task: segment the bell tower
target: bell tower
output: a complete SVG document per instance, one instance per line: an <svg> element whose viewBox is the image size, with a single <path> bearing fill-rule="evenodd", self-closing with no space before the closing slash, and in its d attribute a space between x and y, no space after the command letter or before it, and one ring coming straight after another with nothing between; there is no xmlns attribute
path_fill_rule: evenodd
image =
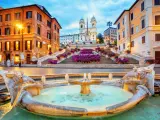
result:
<svg viewBox="0 0 160 120"><path fill-rule="evenodd" d="M91 22L92 28L96 28L97 22L95 17L94 16L91 18Z"/></svg>

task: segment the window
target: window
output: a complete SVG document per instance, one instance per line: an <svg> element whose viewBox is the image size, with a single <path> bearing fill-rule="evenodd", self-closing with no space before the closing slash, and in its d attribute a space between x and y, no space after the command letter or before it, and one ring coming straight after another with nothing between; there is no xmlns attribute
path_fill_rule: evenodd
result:
<svg viewBox="0 0 160 120"><path fill-rule="evenodd" d="M134 47L134 41L131 42L131 47Z"/></svg>
<svg viewBox="0 0 160 120"><path fill-rule="evenodd" d="M20 34L20 30L16 28L14 28L14 34Z"/></svg>
<svg viewBox="0 0 160 120"><path fill-rule="evenodd" d="M2 34L1 31L1 27L0 30L0 36Z"/></svg>
<svg viewBox="0 0 160 120"><path fill-rule="evenodd" d="M47 20L47 26L51 28L51 22Z"/></svg>
<svg viewBox="0 0 160 120"><path fill-rule="evenodd" d="M6 14L5 19L5 21L10 21L11 19L11 14Z"/></svg>
<svg viewBox="0 0 160 120"><path fill-rule="evenodd" d="M125 42L123 45L123 49L125 49Z"/></svg>
<svg viewBox="0 0 160 120"><path fill-rule="evenodd" d="M118 29L120 29L120 22L118 25Z"/></svg>
<svg viewBox="0 0 160 120"><path fill-rule="evenodd" d="M132 12L131 15L131 20L133 20L134 16Z"/></svg>
<svg viewBox="0 0 160 120"><path fill-rule="evenodd" d="M144 0L141 4L141 11L145 10L144 9Z"/></svg>
<svg viewBox="0 0 160 120"><path fill-rule="evenodd" d="M37 14L37 19L38 21L42 21L42 17L38 12Z"/></svg>
<svg viewBox="0 0 160 120"><path fill-rule="evenodd" d="M2 15L0 15L0 22L4 21L3 20Z"/></svg>
<svg viewBox="0 0 160 120"><path fill-rule="evenodd" d="M145 36L143 36L142 39L142 44L146 43L145 42Z"/></svg>
<svg viewBox="0 0 160 120"><path fill-rule="evenodd" d="M56 25L54 25L54 29L56 30Z"/></svg>
<svg viewBox="0 0 160 120"><path fill-rule="evenodd" d="M59 29L57 27L57 31L59 34Z"/></svg>
<svg viewBox="0 0 160 120"><path fill-rule="evenodd" d="M14 41L14 49L15 51L19 51L20 49L20 41Z"/></svg>
<svg viewBox="0 0 160 120"><path fill-rule="evenodd" d="M160 41L160 32L159 34L155 34L155 41Z"/></svg>
<svg viewBox="0 0 160 120"><path fill-rule="evenodd" d="M2 42L0 42L0 51L2 51Z"/></svg>
<svg viewBox="0 0 160 120"><path fill-rule="evenodd" d="M119 35L119 41L121 38L119 33Z"/></svg>
<svg viewBox="0 0 160 120"><path fill-rule="evenodd" d="M119 49L120 51L120 47L119 45Z"/></svg>
<svg viewBox="0 0 160 120"><path fill-rule="evenodd" d="M15 20L20 20L20 13L15 13Z"/></svg>
<svg viewBox="0 0 160 120"><path fill-rule="evenodd" d="M47 32L47 38L50 39L51 39L51 33Z"/></svg>
<svg viewBox="0 0 160 120"><path fill-rule="evenodd" d="M42 48L42 42L36 41L36 47L38 48Z"/></svg>
<svg viewBox="0 0 160 120"><path fill-rule="evenodd" d="M31 26L27 26L27 33L31 33Z"/></svg>
<svg viewBox="0 0 160 120"><path fill-rule="evenodd" d="M146 28L145 27L145 19L142 19L141 21L142 29Z"/></svg>
<svg viewBox="0 0 160 120"><path fill-rule="evenodd" d="M125 38L125 29L123 32L123 38Z"/></svg>
<svg viewBox="0 0 160 120"><path fill-rule="evenodd" d="M160 0L154 0L155 4L156 5L160 5Z"/></svg>
<svg viewBox="0 0 160 120"><path fill-rule="evenodd" d="M41 29L39 25L37 28L37 34L40 35L41 31Z"/></svg>
<svg viewBox="0 0 160 120"><path fill-rule="evenodd" d="M32 50L32 41L25 41L25 50Z"/></svg>
<svg viewBox="0 0 160 120"><path fill-rule="evenodd" d="M155 16L155 25L160 25L160 15L156 15L158 16Z"/></svg>
<svg viewBox="0 0 160 120"><path fill-rule="evenodd" d="M123 26L124 24L124 17L123 19Z"/></svg>
<svg viewBox="0 0 160 120"><path fill-rule="evenodd" d="M5 28L5 35L10 35L10 28Z"/></svg>
<svg viewBox="0 0 160 120"><path fill-rule="evenodd" d="M10 42L5 42L5 49L6 51L10 51Z"/></svg>
<svg viewBox="0 0 160 120"><path fill-rule="evenodd" d="M32 18L32 11L27 11L26 14L26 19Z"/></svg>
<svg viewBox="0 0 160 120"><path fill-rule="evenodd" d="M135 34L134 33L134 27L132 27L131 30L131 35Z"/></svg>
<svg viewBox="0 0 160 120"><path fill-rule="evenodd" d="M136 33L140 32L139 31L139 26L136 26Z"/></svg>

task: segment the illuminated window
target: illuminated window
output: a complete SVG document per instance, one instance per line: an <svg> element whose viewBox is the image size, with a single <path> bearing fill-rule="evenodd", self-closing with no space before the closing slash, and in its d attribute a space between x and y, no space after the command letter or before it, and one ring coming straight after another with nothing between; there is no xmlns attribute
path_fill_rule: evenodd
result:
<svg viewBox="0 0 160 120"><path fill-rule="evenodd" d="M14 50L18 51L19 49L20 51L20 42L19 41L15 41L14 44Z"/></svg>
<svg viewBox="0 0 160 120"><path fill-rule="evenodd" d="M37 47L40 48L40 42L37 42Z"/></svg>
<svg viewBox="0 0 160 120"><path fill-rule="evenodd" d="M6 42L5 45L5 46L6 49L4 50L9 51L10 49L10 42Z"/></svg>
<svg viewBox="0 0 160 120"><path fill-rule="evenodd" d="M30 41L27 41L27 50L30 50L31 46Z"/></svg>
<svg viewBox="0 0 160 120"><path fill-rule="evenodd" d="M19 63L20 62L20 58L19 55L15 55L14 59L15 63Z"/></svg>
<svg viewBox="0 0 160 120"><path fill-rule="evenodd" d="M50 50L51 46L52 45L48 45L48 50Z"/></svg>
<svg viewBox="0 0 160 120"><path fill-rule="evenodd" d="M25 41L25 50L32 50L32 41Z"/></svg>

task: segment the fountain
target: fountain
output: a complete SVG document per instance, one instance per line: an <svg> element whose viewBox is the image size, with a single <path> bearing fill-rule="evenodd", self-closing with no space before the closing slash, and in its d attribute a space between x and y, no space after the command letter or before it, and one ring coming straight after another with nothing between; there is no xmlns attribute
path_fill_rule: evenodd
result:
<svg viewBox="0 0 160 120"><path fill-rule="evenodd" d="M96 85L102 83L102 81L93 80L91 81L88 79L84 79L80 81L74 81L70 82L70 84L75 85L80 85L81 87L81 92L80 93L84 95L87 95L91 93L90 86L91 85Z"/></svg>
<svg viewBox="0 0 160 120"><path fill-rule="evenodd" d="M80 80L71 80L67 81L71 84L64 84L64 82L58 83L53 83L52 85L46 82L42 83L43 82L37 82L29 77L22 74L18 75L14 73L12 74L5 71L0 71L0 73L3 78L10 93L11 97L11 103L12 107L18 106L30 112L47 116L53 116L82 117L112 116L121 113L134 107L140 102L145 99L149 95L154 95L154 65L148 67L138 68L137 69L127 73L121 80L104 80L104 81L96 79L91 78L91 74L88 74L88 79L86 73L84 73L84 77ZM69 76L66 73L65 79L68 80Z"/></svg>

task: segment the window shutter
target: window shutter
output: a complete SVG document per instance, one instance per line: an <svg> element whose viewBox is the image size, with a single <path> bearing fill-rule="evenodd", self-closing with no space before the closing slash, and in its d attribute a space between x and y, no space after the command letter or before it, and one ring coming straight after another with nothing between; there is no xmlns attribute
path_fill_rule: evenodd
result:
<svg viewBox="0 0 160 120"><path fill-rule="evenodd" d="M25 41L25 50L27 50L27 41Z"/></svg>
<svg viewBox="0 0 160 120"><path fill-rule="evenodd" d="M42 48L42 42L40 42L40 48Z"/></svg>
<svg viewBox="0 0 160 120"><path fill-rule="evenodd" d="M7 44L5 41L5 52L7 48L6 46Z"/></svg>
<svg viewBox="0 0 160 120"><path fill-rule="evenodd" d="M14 41L14 52L16 49L16 41Z"/></svg>
<svg viewBox="0 0 160 120"><path fill-rule="evenodd" d="M18 43L19 47L18 45L18 50L20 50L20 40Z"/></svg>
<svg viewBox="0 0 160 120"><path fill-rule="evenodd" d="M30 50L32 50L32 39L30 42Z"/></svg>

